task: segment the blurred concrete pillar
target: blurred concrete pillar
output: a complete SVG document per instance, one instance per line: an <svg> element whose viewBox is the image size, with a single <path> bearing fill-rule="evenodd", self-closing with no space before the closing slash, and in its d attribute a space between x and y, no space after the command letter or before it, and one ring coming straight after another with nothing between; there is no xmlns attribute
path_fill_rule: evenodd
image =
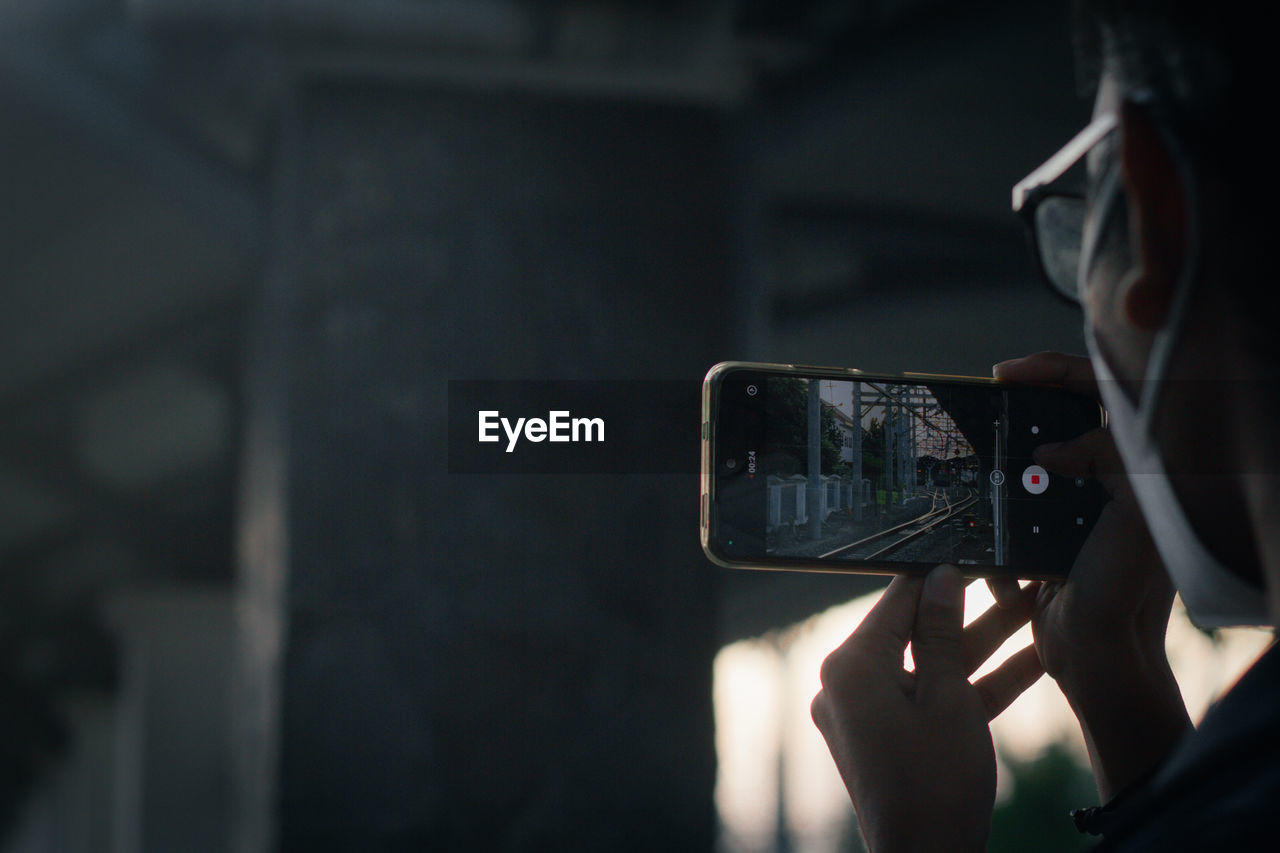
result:
<svg viewBox="0 0 1280 853"><path fill-rule="evenodd" d="M115 853L112 830L114 787L113 771L116 737L116 717L111 697L92 693L76 693L62 702L60 710L67 724L74 747L28 799L0 841L0 847L7 853Z"/></svg>
<svg viewBox="0 0 1280 853"><path fill-rule="evenodd" d="M231 597L223 590L171 589L135 590L112 597L106 612L119 637L120 674L114 718L114 761L111 791L111 850L120 853L182 850L195 852L222 853L228 845L228 675L232 644Z"/></svg>
<svg viewBox="0 0 1280 853"><path fill-rule="evenodd" d="M248 380L248 426L241 528L235 850L711 850L714 837L711 681L716 573L696 548L696 463L677 476L563 476L451 476L446 473L447 378L698 378L725 353L731 221L725 116L710 106L424 84L320 81L303 85L282 125L277 178L276 263L258 306ZM664 428L697 429L697 411Z"/></svg>

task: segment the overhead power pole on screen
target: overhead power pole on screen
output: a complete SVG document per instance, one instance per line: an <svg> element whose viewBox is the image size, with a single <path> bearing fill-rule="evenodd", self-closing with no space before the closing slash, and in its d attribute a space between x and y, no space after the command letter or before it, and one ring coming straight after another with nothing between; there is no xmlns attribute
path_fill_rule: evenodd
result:
<svg viewBox="0 0 1280 853"><path fill-rule="evenodd" d="M883 438L884 448L883 473L886 510L892 502L894 462L893 457L893 413L891 400L886 395L886 401L884 409Z"/></svg>
<svg viewBox="0 0 1280 853"><path fill-rule="evenodd" d="M820 381L815 379L808 382L807 457L808 475L806 493L806 507L808 515L809 538L815 540L821 537L822 514L821 509L821 433L820 426L821 418Z"/></svg>
<svg viewBox="0 0 1280 853"><path fill-rule="evenodd" d="M863 508L862 461L861 383L854 381L852 395L852 438L853 448L851 464L852 472L852 492L853 514L855 521L861 521Z"/></svg>

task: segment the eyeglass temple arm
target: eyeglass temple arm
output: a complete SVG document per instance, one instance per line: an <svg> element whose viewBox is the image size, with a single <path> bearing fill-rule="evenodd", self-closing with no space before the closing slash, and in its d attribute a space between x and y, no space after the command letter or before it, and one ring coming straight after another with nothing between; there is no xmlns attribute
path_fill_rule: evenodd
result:
<svg viewBox="0 0 1280 853"><path fill-rule="evenodd" d="M1014 186L1012 192L1012 207L1015 212L1020 211L1031 192L1058 179L1118 124L1118 115L1113 112L1108 112L1097 117L1046 161Z"/></svg>

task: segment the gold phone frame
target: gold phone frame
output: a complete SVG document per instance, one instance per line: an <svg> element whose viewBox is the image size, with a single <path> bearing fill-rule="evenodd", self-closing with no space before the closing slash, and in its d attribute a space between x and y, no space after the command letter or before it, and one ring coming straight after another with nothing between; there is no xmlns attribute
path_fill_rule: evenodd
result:
<svg viewBox="0 0 1280 853"><path fill-rule="evenodd" d="M702 382L700 480L700 540L704 554L715 564L725 568L774 571L820 572L842 574L892 575L928 571L910 563L898 562L859 562L843 565L834 561L815 558L789 557L766 561L742 560L726 557L713 551L710 534L711 506L715 497L712 452L716 437L713 410L714 397L724 376L733 371L745 370L797 376L851 380L913 382L941 381L997 387L1009 385L988 377L922 372L887 373L866 371L855 368L744 361L726 361L712 365ZM959 570L969 577L988 577L999 572L970 570L993 568L988 566L961 565ZM1018 578L1032 580L1062 580L1062 574L1021 573ZM1106 426L1106 412L1099 404L1100 426ZM1059 384L1039 387L1063 388Z"/></svg>

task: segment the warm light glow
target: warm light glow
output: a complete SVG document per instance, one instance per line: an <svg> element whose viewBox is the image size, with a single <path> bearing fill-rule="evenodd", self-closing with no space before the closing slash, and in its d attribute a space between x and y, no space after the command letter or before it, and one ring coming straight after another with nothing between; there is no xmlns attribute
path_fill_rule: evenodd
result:
<svg viewBox="0 0 1280 853"><path fill-rule="evenodd" d="M1214 638L1208 637L1193 626L1187 617L1180 599L1175 599L1174 612L1167 637L1166 648L1191 719L1198 724L1211 703L1221 697L1266 649L1273 637L1270 629L1244 628L1219 630Z"/></svg>
<svg viewBox="0 0 1280 853"><path fill-rule="evenodd" d="M852 808L823 741L810 719L808 705L819 688L820 661L855 628L881 594L877 592L829 609L795 626L723 648L715 662L715 709L719 763L716 798L724 830L720 847L726 853L774 850L777 831L780 765L786 826L791 849L805 853L835 853L851 824ZM1242 629L1220 631L1215 641L1196 630L1187 619L1180 603L1176 603L1166 645L1192 719L1199 722L1210 702L1219 697L1264 650L1271 639L1270 631ZM1066 742L1084 764L1087 760L1078 725L1052 679L1042 678L991 724L998 755L1020 760L1032 759L1051 743ZM1029 626L1018 631L973 677L979 677L1033 640ZM975 582L966 596L966 624L994 603L984 582ZM1000 764L997 798L1009 796L1009 775Z"/></svg>
<svg viewBox="0 0 1280 853"><path fill-rule="evenodd" d="M715 797L724 832L723 849L734 851L773 851L777 816L777 778L779 744L782 728L779 713L781 694L779 687L782 659L775 645L763 638L735 643L721 650L714 661L713 682L718 770Z"/></svg>

